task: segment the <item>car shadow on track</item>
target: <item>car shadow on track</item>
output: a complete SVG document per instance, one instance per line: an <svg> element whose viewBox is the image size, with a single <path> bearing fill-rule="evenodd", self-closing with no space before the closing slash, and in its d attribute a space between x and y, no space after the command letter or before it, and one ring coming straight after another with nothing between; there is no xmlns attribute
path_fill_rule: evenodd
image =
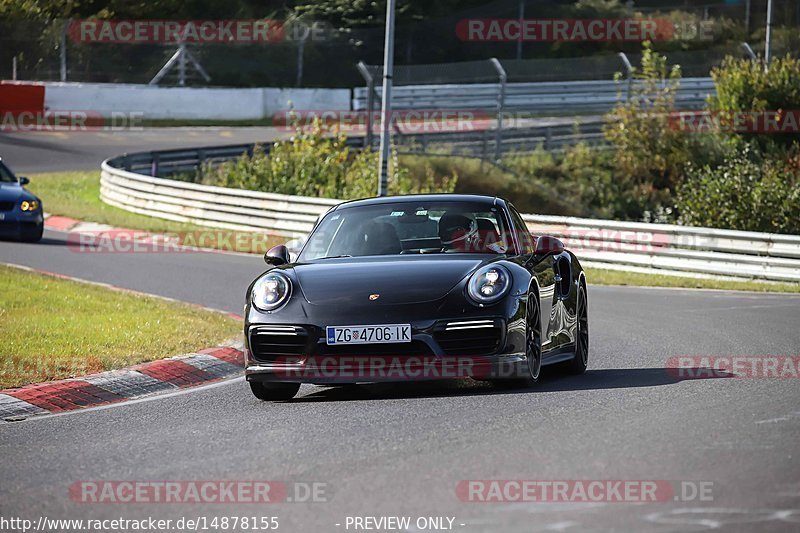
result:
<svg viewBox="0 0 800 533"><path fill-rule="evenodd" d="M60 239L55 239L47 237L43 237L40 241L34 242L27 242L6 238L0 238L0 243L9 243L27 245L33 246L50 245L65 246L68 244L66 240Z"/></svg>
<svg viewBox="0 0 800 533"><path fill-rule="evenodd" d="M53 142L52 138L36 138L32 135L25 135L23 133L18 136L13 136L0 134L0 143L6 145L21 146L40 149L50 151L63 153L78 154L83 152L79 149L75 149L72 145L65 145L58 141ZM96 167L94 168L89 167L83 170L92 171L96 171ZM35 172L41 172L39 169ZM100 159L97 164L99 166Z"/></svg>
<svg viewBox="0 0 800 533"><path fill-rule="evenodd" d="M56 239L48 237L43 237L41 240L34 244L38 245L61 246L67 246L68 242L63 239Z"/></svg>
<svg viewBox="0 0 800 533"><path fill-rule="evenodd" d="M535 386L528 388L513 388L487 382L468 380L429 381L352 385L320 388L308 394L294 398L290 403L418 398L508 394L537 394L535 393L648 387L672 385L688 379L718 379L730 378L735 376L715 370L703 368L691 368L681 369L681 375L677 375L675 368L633 368L631 369L606 369L590 370L579 376L568 375L559 369L544 369L540 380Z"/></svg>

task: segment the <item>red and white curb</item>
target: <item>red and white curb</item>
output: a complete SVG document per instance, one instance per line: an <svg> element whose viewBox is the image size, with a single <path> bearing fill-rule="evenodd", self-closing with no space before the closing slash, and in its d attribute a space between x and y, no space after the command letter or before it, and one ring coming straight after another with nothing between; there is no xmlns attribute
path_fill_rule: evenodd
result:
<svg viewBox="0 0 800 533"><path fill-rule="evenodd" d="M144 238L148 236L153 237L159 237L161 234L148 232L144 230L135 230L124 228L118 228L110 225L92 222L87 222L58 215L44 214L45 222L45 228L65 232L105 232L110 231L129 232L138 237Z"/></svg>
<svg viewBox="0 0 800 533"><path fill-rule="evenodd" d="M244 371L243 341L233 341L220 346L165 359L148 362L124 369L109 371L91 375L29 385L23 387L0 390L0 424L24 419L32 416L58 413L123 402L163 392L193 387L241 375ZM69 233L78 232L134 231L55 215L45 215L45 228ZM7 266L76 282L100 286L117 291L173 302L180 302L171 298L137 291L105 283L92 281L11 263L1 263ZM167 242L168 236L136 230L136 238L158 242ZM219 313L241 320L243 316L195 304L179 301L185 305ZM209 249L208 252L231 253L239 255L252 255Z"/></svg>
<svg viewBox="0 0 800 533"><path fill-rule="evenodd" d="M140 364L129 368L104 372L91 375L0 390L0 424L23 419L31 416L55 413L122 402L156 393L201 385L242 374L244 365L242 340L229 342L217 347ZM104 287L115 291L172 302L228 316L242 321L242 316L230 312L99 282L91 281L11 263L0 263L5 266L80 283Z"/></svg>
<svg viewBox="0 0 800 533"><path fill-rule="evenodd" d="M37 415L57 413L127 401L156 393L198 386L240 375L243 370L243 342L236 341L197 352L145 363L124 369L104 372L86 376L24 386L0 391L0 423L11 422Z"/></svg>
<svg viewBox="0 0 800 533"><path fill-rule="evenodd" d="M46 228L66 232L71 230L81 224L81 221L63 216L44 214L45 219L44 224ZM107 229L112 229L109 225Z"/></svg>
<svg viewBox="0 0 800 533"><path fill-rule="evenodd" d="M136 230L125 228L120 228L105 224L82 221L63 216L44 213L44 228L78 236L74 242L67 240L77 251L85 244L91 247L96 245L99 251L104 250L106 246L110 247L110 251L114 250L114 243L103 241L103 235L113 239L115 235L124 235L123 243L117 251L130 251L134 247L133 243L140 245L149 245L144 247L144 251L153 252L170 252L185 251L228 254L251 257L257 254L226 249L179 244L179 236L175 233L156 233L143 230ZM87 242L82 244L80 235L85 235L89 237ZM217 231L210 227L207 231Z"/></svg>
<svg viewBox="0 0 800 533"><path fill-rule="evenodd" d="M96 236L104 234L125 233L131 240L141 243L155 243L161 245L172 245L172 247L178 249L183 247L177 246L177 239L175 235L170 235L150 232L143 230L134 230L126 228L120 228L105 224L91 222L87 222L58 215L45 214L45 219L44 224L47 229L76 234L88 234ZM201 250L211 252L220 250L206 249Z"/></svg>

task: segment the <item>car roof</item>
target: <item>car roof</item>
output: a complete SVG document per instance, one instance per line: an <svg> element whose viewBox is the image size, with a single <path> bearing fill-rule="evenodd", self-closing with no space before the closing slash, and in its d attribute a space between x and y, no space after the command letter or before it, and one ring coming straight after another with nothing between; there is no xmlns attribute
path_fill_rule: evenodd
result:
<svg viewBox="0 0 800 533"><path fill-rule="evenodd" d="M502 198L494 196L467 194L437 193L435 194L420 194L376 197L349 201L336 205L336 209L405 202L455 202L484 203L487 205L501 205L505 203Z"/></svg>

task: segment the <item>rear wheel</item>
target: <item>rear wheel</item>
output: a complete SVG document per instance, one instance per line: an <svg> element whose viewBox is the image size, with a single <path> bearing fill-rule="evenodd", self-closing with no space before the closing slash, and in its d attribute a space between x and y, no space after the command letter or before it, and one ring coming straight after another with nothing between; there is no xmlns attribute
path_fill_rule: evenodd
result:
<svg viewBox="0 0 800 533"><path fill-rule="evenodd" d="M568 365L569 372L575 374L581 374L586 371L588 363L589 337L588 320L588 311L586 291L584 286L580 284L576 307L576 314L577 326L575 344L575 355Z"/></svg>
<svg viewBox="0 0 800 533"><path fill-rule="evenodd" d="M264 401L273 401L288 400L294 397L300 387L300 383L267 383L250 381L249 384L252 392L255 397Z"/></svg>

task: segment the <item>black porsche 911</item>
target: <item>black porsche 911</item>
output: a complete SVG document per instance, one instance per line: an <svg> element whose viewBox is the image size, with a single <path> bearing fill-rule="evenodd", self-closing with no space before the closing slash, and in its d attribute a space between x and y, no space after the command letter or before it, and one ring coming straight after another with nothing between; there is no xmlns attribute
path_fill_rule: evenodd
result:
<svg viewBox="0 0 800 533"><path fill-rule="evenodd" d="M264 257L271 267L248 287L245 315L245 374L254 396L265 401L293 398L302 383L339 384L470 377L515 386L527 386L537 382L543 365L560 363L576 374L586 371L588 356L587 280L578 260L556 237L531 235L518 211L503 198L472 195L440 194L373 198L341 203L321 218L293 263L285 246L275 246Z"/></svg>

